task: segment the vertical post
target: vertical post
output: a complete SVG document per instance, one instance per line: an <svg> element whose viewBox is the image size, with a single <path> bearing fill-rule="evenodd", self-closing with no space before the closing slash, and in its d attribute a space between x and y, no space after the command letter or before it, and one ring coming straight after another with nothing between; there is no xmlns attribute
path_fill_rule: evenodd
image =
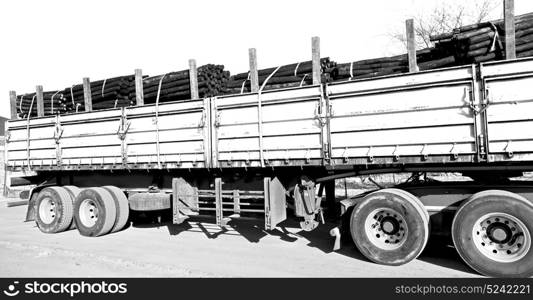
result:
<svg viewBox="0 0 533 300"><path fill-rule="evenodd" d="M37 85L36 87L36 91L37 109L37 116L40 117L44 116L44 106L43 89L42 85Z"/></svg>
<svg viewBox="0 0 533 300"><path fill-rule="evenodd" d="M316 85L321 83L321 73L320 52L320 38L318 37L312 37L312 73L313 85Z"/></svg>
<svg viewBox="0 0 533 300"><path fill-rule="evenodd" d="M216 219L216 223L219 227L223 225L223 214L222 193L222 182L221 178L216 177L218 178L215 178L215 199Z"/></svg>
<svg viewBox="0 0 533 300"><path fill-rule="evenodd" d="M140 69L135 69L135 81L136 101L136 106L140 106L144 105L144 98L143 85L143 81L142 70Z"/></svg>
<svg viewBox="0 0 533 300"><path fill-rule="evenodd" d="M250 76L251 88L251 92L258 92L259 90L259 80L258 73L257 56L256 49L254 48L250 48L249 51L249 60Z"/></svg>
<svg viewBox="0 0 533 300"><path fill-rule="evenodd" d="M407 48L408 54L409 72L417 72L418 70L416 54L415 38L414 21L413 19L410 19L406 20L406 30Z"/></svg>
<svg viewBox="0 0 533 300"><path fill-rule="evenodd" d="M515 27L514 4L514 0L504 0L504 17L505 39L505 59L516 59L515 38Z"/></svg>
<svg viewBox="0 0 533 300"><path fill-rule="evenodd" d="M84 97L84 101L85 111L88 112L92 111L92 99L90 83L90 79L88 77L84 77L86 78L83 78L83 83Z"/></svg>
<svg viewBox="0 0 533 300"><path fill-rule="evenodd" d="M198 84L198 80L196 62L194 59L189 59L189 69L190 83L190 87L191 99L198 99L199 97Z"/></svg>
<svg viewBox="0 0 533 300"><path fill-rule="evenodd" d="M11 119L13 120L17 119L17 113L16 100L17 100L15 91L9 91L10 103Z"/></svg>

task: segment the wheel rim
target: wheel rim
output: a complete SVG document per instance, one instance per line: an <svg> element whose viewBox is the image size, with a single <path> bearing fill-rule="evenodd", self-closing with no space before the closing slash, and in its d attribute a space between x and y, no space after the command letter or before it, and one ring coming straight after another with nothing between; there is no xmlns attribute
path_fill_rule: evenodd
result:
<svg viewBox="0 0 533 300"><path fill-rule="evenodd" d="M85 199L80 203L79 210L79 218L82 224L86 227L93 227L96 223L98 219L98 208L95 203L92 199Z"/></svg>
<svg viewBox="0 0 533 300"><path fill-rule="evenodd" d="M40 218L43 223L48 224L52 223L57 213L56 204L51 198L47 197L41 200L39 207L39 214Z"/></svg>
<svg viewBox="0 0 533 300"><path fill-rule="evenodd" d="M376 246L385 250L392 250L401 247L407 238L408 232L404 216L396 210L389 208L379 208L372 211L367 217L365 221L365 232L370 241Z"/></svg>
<svg viewBox="0 0 533 300"><path fill-rule="evenodd" d="M524 257L528 252L531 246L531 236L529 231L523 222L517 218L511 215L504 213L498 212L494 213L485 214L474 223L472 234L474 243L477 249L486 257L497 262L508 263L517 261Z"/></svg>

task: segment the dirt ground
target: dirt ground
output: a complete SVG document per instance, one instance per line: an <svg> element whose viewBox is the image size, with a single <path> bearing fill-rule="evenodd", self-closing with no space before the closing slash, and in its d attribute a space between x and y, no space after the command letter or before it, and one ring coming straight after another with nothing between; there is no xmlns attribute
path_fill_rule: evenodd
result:
<svg viewBox="0 0 533 300"><path fill-rule="evenodd" d="M5 277L154 277L466 277L477 276L460 259L453 248L430 242L429 246L418 259L406 265L395 267L378 265L366 260L349 241L344 242L341 250L332 252L333 240L328 233L334 224L326 224L311 232L304 232L299 229L296 222L284 221L283 226L272 232L265 232L260 222L241 221L224 231L207 219L180 225L142 223L131 226L120 232L96 238L81 237L76 230L55 234L42 234L33 222L23 222L27 206L7 207L5 198L0 203L0 276Z"/></svg>

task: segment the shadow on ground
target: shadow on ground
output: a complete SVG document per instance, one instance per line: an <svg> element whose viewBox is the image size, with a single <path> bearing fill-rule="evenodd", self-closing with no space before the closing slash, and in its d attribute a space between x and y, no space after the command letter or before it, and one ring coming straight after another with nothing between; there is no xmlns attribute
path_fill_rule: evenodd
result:
<svg viewBox="0 0 533 300"><path fill-rule="evenodd" d="M241 236L250 242L257 243L265 236L277 236L281 240L290 243L302 238L308 241L308 246L316 248L327 254L332 252L362 261L370 262L356 248L349 234L345 232L341 237L341 250L333 251L334 239L328 232L338 224L332 220L327 220L325 224L319 226L314 230L309 232L302 230L294 231L294 228L299 228L299 223L294 220L287 220L279 224L277 229L270 231L264 230L264 223L260 220L238 219L230 221L226 227L220 227L215 224L214 217L195 217L192 221L179 224L172 224L172 212L163 211L163 212L144 214L133 214L131 220L131 226L141 228L166 227L170 235L178 235L183 232L196 232L204 234L208 239L215 239L222 235L234 235ZM425 249L417 259L428 263L472 274L477 274L466 266L449 241L438 237L431 237ZM287 228L293 229L290 232Z"/></svg>

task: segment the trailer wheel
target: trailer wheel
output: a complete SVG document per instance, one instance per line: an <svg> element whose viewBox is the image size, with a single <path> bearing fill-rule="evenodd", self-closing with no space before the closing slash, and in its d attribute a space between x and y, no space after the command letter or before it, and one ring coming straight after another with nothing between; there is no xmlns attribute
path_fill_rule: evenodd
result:
<svg viewBox="0 0 533 300"><path fill-rule="evenodd" d="M365 257L374 262L387 265L402 265L418 257L426 245L429 235L428 221L423 206L415 196L407 192L396 189L384 189L372 193L364 197L355 207L351 215L350 226L351 235L357 248Z"/></svg>
<svg viewBox="0 0 533 300"><path fill-rule="evenodd" d="M110 231L114 224L116 219L116 207L112 195L105 189L97 187L93 188L88 188L81 191L76 198L74 208L74 215L76 222L77 228L81 235L88 236L98 236L106 234Z"/></svg>
<svg viewBox="0 0 533 300"><path fill-rule="evenodd" d="M78 187L70 185L66 185L68 186L61 186L69 193L72 203L73 206L74 204L75 199L77 196L81 191ZM74 218L73 217L72 222L68 229L71 230L76 228L76 223Z"/></svg>
<svg viewBox="0 0 533 300"><path fill-rule="evenodd" d="M67 229L72 222L73 214L73 205L70 196L66 190L60 187L47 187L40 191L36 201L36 206L37 210L36 215L36 222L39 229L45 233L54 233L61 232Z"/></svg>
<svg viewBox="0 0 533 300"><path fill-rule="evenodd" d="M120 188L113 186L103 186L103 188L107 190L112 196L115 204L116 210L116 219L114 224L110 232L112 233L121 230L126 224L128 220L129 214L129 205L128 200L124 193Z"/></svg>
<svg viewBox="0 0 533 300"><path fill-rule="evenodd" d="M452 236L455 247L461 257L472 269L486 276L501 277L528 277L533 275L533 252L531 238L533 231L533 203L522 196L507 191L497 190L487 190L473 195L460 206L454 218L452 225Z"/></svg>

